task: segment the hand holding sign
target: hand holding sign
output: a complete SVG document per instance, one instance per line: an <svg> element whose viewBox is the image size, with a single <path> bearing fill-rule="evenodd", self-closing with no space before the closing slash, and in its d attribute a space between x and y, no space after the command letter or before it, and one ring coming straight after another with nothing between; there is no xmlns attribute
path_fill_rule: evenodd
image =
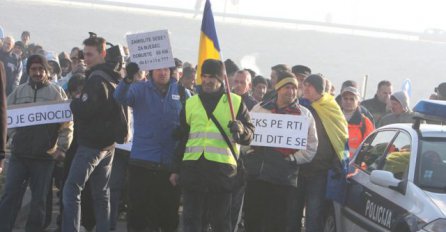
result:
<svg viewBox="0 0 446 232"><path fill-rule="evenodd" d="M174 67L175 65L170 42L169 38L169 34L167 30L160 30L158 31L139 33L127 35L127 41L130 53L130 57L131 61L137 63L140 69L148 71L151 70L169 67Z"/></svg>

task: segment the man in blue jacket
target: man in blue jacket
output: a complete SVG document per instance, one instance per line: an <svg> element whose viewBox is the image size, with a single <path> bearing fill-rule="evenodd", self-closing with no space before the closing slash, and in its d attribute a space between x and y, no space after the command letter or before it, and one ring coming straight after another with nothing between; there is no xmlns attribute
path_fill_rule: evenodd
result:
<svg viewBox="0 0 446 232"><path fill-rule="evenodd" d="M179 125L179 115L182 108L181 100L190 96L187 90L180 94L177 81L171 77L171 70L167 68L150 70L148 82L133 82L132 75L128 75L117 87L114 96L120 103L133 108L134 126L134 133L129 166L129 197L128 228L129 232L138 231L159 231L176 231L179 221L178 212L180 193L179 189L170 184L169 179L172 167L172 160L177 141L173 136L173 132Z"/></svg>

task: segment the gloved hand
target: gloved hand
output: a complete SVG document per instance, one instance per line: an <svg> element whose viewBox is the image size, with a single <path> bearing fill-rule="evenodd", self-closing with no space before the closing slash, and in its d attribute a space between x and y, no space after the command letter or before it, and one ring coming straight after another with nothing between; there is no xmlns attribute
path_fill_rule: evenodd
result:
<svg viewBox="0 0 446 232"><path fill-rule="evenodd" d="M132 83L134 79L135 74L140 70L138 64L131 62L126 65L126 75L124 79L126 82L127 83Z"/></svg>
<svg viewBox="0 0 446 232"><path fill-rule="evenodd" d="M234 140L236 140L237 141L244 132L244 128L242 122L238 120L234 120L236 121L230 121L228 125L228 127L233 136Z"/></svg>

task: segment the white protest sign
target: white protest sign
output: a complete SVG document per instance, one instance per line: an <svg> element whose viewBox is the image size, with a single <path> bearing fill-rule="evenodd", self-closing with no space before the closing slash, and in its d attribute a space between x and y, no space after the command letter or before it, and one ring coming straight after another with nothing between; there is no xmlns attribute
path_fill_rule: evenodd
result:
<svg viewBox="0 0 446 232"><path fill-rule="evenodd" d="M12 128L30 126L43 124L58 123L66 122L72 120L72 114L70 108L70 101L64 101L62 102L52 102L38 103L24 104L8 106L7 113L7 120L8 128Z"/></svg>
<svg viewBox="0 0 446 232"><path fill-rule="evenodd" d="M167 30L161 30L157 31L132 34L127 35L127 41L129 49L131 61L137 63L141 70L145 70L147 71L155 69L166 68L175 66L174 58L173 58L169 35Z"/></svg>
<svg viewBox="0 0 446 232"><path fill-rule="evenodd" d="M306 149L309 126L308 120L305 116L281 114L263 113L258 113L250 112L251 120L255 127L255 131L253 140L250 145L255 146L262 146L282 148L301 149Z"/></svg>

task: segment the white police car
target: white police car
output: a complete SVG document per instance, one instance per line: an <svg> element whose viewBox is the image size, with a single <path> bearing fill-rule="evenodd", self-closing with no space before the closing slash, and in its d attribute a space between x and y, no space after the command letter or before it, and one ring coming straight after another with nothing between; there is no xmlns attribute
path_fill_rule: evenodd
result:
<svg viewBox="0 0 446 232"><path fill-rule="evenodd" d="M358 149L353 159L350 163L350 171L347 180L344 205L333 201L329 215L326 219L325 231L335 231L339 232L354 231L426 231L433 232L446 231L446 126L440 125L420 124L421 118L428 121L433 120L438 123L446 122L446 101L420 101L414 108L420 118L413 124L393 124L378 129L366 138Z"/></svg>

